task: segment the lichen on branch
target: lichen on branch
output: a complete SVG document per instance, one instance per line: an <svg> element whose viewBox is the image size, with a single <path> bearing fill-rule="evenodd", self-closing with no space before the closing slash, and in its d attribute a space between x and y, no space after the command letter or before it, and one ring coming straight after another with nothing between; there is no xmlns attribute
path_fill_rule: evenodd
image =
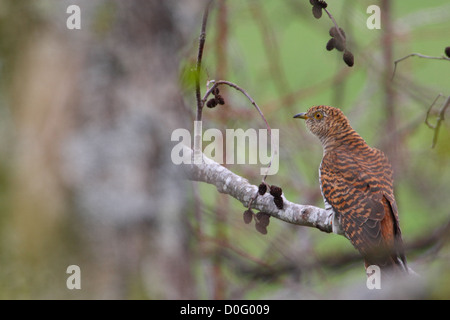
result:
<svg viewBox="0 0 450 320"><path fill-rule="evenodd" d="M297 204L289 201L282 195L284 204L283 209L278 209L273 200L273 196L267 193L263 195L258 195L258 186L252 184L246 179L232 172L218 163L202 154L202 164L182 164L188 179L194 181L204 182L215 186L219 192L226 194L236 199L242 203L244 207L250 207L264 212L277 219L290 223L298 225L317 228L323 232L332 233L332 219L325 209L309 205ZM190 155L194 152L187 146L183 148L184 155Z"/></svg>

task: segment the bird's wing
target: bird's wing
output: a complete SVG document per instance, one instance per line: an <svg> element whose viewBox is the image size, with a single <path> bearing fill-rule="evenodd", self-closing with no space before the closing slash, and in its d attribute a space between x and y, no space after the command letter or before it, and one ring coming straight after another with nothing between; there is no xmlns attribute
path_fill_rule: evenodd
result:
<svg viewBox="0 0 450 320"><path fill-rule="evenodd" d="M357 155L351 152L329 152L325 154L321 166L321 176L322 192L325 199L333 208L340 218L342 228L349 239L364 257L373 257L373 261L384 260L391 241L386 237L394 237L394 229L390 226L398 225L395 201L391 204L393 199L392 182L392 170L384 154L375 149L370 149L370 155ZM389 200L385 195L389 194ZM364 161L358 159L362 157ZM388 215L388 219L383 219Z"/></svg>

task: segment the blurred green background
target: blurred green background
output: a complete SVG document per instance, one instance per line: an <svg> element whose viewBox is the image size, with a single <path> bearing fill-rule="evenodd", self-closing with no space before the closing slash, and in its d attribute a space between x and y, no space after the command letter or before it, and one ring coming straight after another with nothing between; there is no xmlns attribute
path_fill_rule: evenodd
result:
<svg viewBox="0 0 450 320"><path fill-rule="evenodd" d="M352 0L329 1L328 9L346 33L349 50L354 54L355 64L351 69L343 63L341 52L325 50L332 21L325 15L315 20L308 0L213 1L207 25L201 80L204 95L206 80L230 80L246 90L260 107L272 129L280 129L280 171L266 182L282 187L287 200L324 207L318 183L318 168L323 152L320 144L293 115L315 105L329 105L342 108L354 128L370 145L385 150L395 169L395 190L408 263L421 277L401 281L376 293L367 289L363 262L346 238L271 219L267 236L242 221L243 206L238 201L220 193L212 186L187 180L170 159L172 130L180 127L192 130L196 103L194 89L195 67L204 1L86 0L0 0L0 299L260 299L369 298L450 298L450 248L449 243L450 203L450 125L447 119L442 122L436 146L431 148L434 132L424 124L428 109L437 96L442 93L430 113L429 122L435 124L446 97L450 96L450 62L412 57L400 62L392 79L394 61L413 52L441 58L450 42L450 5L448 1ZM265 128L262 120L247 99L234 89L221 87L226 104L203 112L203 129ZM260 165L226 165L231 170L258 186ZM74 4L81 8L81 31L66 28L67 6ZM69 290L66 285L68 265L81 266L81 290ZM368 5L381 6L381 30L371 30L366 27Z"/></svg>

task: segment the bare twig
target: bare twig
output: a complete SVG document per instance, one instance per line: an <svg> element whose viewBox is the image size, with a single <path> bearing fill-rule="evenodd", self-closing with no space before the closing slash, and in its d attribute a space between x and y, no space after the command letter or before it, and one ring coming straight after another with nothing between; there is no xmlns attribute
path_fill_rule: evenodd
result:
<svg viewBox="0 0 450 320"><path fill-rule="evenodd" d="M434 129L436 128L436 126L429 123L428 119L431 111L433 107L439 98L444 95L442 95L441 92L435 99L428 109L426 115L425 123L429 128Z"/></svg>
<svg viewBox="0 0 450 320"><path fill-rule="evenodd" d="M199 39L195 82L195 86L197 105L197 114L196 118L197 124L201 123L202 117L202 111L208 97L213 91L216 88L220 85L227 85L239 91L245 95L259 113L265 124L270 138L272 137L272 132L270 127L260 108L246 91L235 84L224 80L216 81L212 80L208 82L207 86L213 82L213 86L207 90L203 99L201 98L200 79L201 68L204 45L206 40L206 28L210 6L213 0L210 0L207 4L203 13L201 31ZM198 164L201 157L201 152L200 148L201 136L197 134L194 138L194 151L193 153L194 163ZM265 175L262 179L263 183L266 179L276 153L275 146L271 145L272 151L272 156ZM255 198L256 198L258 194L257 192Z"/></svg>
<svg viewBox="0 0 450 320"><path fill-rule="evenodd" d="M418 53L411 53L406 56L401 58L394 61L394 68L392 76L392 80L394 77L396 72L397 66L398 63L407 59L413 56L416 56L420 58L436 60L445 60L450 61L450 58L444 56L444 55L440 57L430 56L425 55Z"/></svg>
<svg viewBox="0 0 450 320"><path fill-rule="evenodd" d="M195 84L196 91L197 109L197 115L196 120L201 122L202 116L202 111L204 103L201 99L200 83L200 79L202 60L204 46L206 39L206 28L209 12L210 6L213 0L210 0L207 4L204 11L202 21L201 32L199 38L199 45L198 49L196 69Z"/></svg>
<svg viewBox="0 0 450 320"><path fill-rule="evenodd" d="M220 85L227 85L237 90L247 97L247 98L252 104L258 112L263 120L266 126L268 133L269 137L273 136L271 135L271 129L265 117L260 108L250 95L243 89L237 85L229 81L223 80L214 81L216 80L209 80L208 85L213 82L213 86L207 90L202 100L202 102L203 106L208 97L214 90L214 89ZM272 161L277 151L276 149L275 151L275 146L271 145L272 151L272 157L270 162L268 166L268 170L271 167ZM262 181L265 181L267 177L267 173L263 178Z"/></svg>
<svg viewBox="0 0 450 320"><path fill-rule="evenodd" d="M252 104L256 109L264 121L270 135L271 131L270 127L260 108L259 107L250 95L243 89L237 85L229 81L223 80L214 81L216 80L211 80L207 83L213 83L213 86L207 90L207 91L201 101L203 105L206 101L208 97L213 91L214 89L220 85L227 85L239 91L247 97L247 98Z"/></svg>
<svg viewBox="0 0 450 320"><path fill-rule="evenodd" d="M327 8L322 9L325 11L335 26L336 30L340 37L342 41L345 41L346 39L343 34L342 34L338 25L331 13L327 10Z"/></svg>
<svg viewBox="0 0 450 320"><path fill-rule="evenodd" d="M201 122L202 116L202 112L204 105L204 101L202 101L201 96L200 82L202 59L204 46L206 38L206 28L209 12L210 6L213 0L210 0L207 4L203 13L201 30L199 38L199 45L198 49L196 69L195 80L195 89L197 105L197 113L196 118L197 124ZM195 161L201 158L201 152L200 148L202 136L201 138L201 133L194 136L194 152L193 156Z"/></svg>
<svg viewBox="0 0 450 320"><path fill-rule="evenodd" d="M439 132L441 124L445 119L445 113L450 104L450 96L447 97L442 106L439 112L437 120L435 125L430 124L428 120L431 111L433 107L439 98L444 95L440 94L439 94L435 100L433 102L429 108L426 115L425 124L430 128L434 130L434 133L431 147L434 148L437 142Z"/></svg>

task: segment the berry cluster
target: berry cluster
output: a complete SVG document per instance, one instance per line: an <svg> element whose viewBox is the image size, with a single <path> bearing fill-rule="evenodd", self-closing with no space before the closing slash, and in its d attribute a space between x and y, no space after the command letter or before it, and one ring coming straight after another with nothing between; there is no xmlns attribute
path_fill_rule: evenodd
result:
<svg viewBox="0 0 450 320"><path fill-rule="evenodd" d="M281 196L282 192L282 189L279 187L271 185L270 193L274 198L274 202L278 209L282 210L283 208L283 200Z"/></svg>
<svg viewBox="0 0 450 320"><path fill-rule="evenodd" d="M250 224L253 219L254 216L255 220L255 227L257 231L263 234L267 234L267 226L269 225L270 219L270 215L264 212L258 212L256 215L251 209L247 209L249 210L244 211L243 216L244 221L246 224Z"/></svg>
<svg viewBox="0 0 450 320"><path fill-rule="evenodd" d="M265 212L258 212L256 215L250 208L243 212L243 219L246 224L250 224L254 217L255 219L255 227L257 231L263 234L267 234L267 226L269 225L269 221L270 215ZM270 189L270 194L274 197L274 202L278 209L282 210L283 208L282 189L279 187L274 185L270 186L263 181L258 188L258 194L262 196L267 192L268 186Z"/></svg>
<svg viewBox="0 0 450 320"><path fill-rule="evenodd" d="M264 195L266 193L267 189L267 184L263 183L261 183L258 188L258 191L259 195Z"/></svg>
<svg viewBox="0 0 450 320"><path fill-rule="evenodd" d="M346 42L346 36L344 30L341 28L339 28L339 33L336 27L332 27L329 31L329 35L332 37L328 42L326 46L326 48L329 52L335 48L337 50L341 52L345 50Z"/></svg>
<svg viewBox="0 0 450 320"><path fill-rule="evenodd" d="M283 208L283 200L281 196L282 194L282 190L280 187L273 185L271 186L270 187L270 193L274 198L274 202L278 209L282 210ZM267 186L264 182L259 185L258 192L260 195L264 195L265 194L267 190Z"/></svg>
<svg viewBox="0 0 450 320"><path fill-rule="evenodd" d="M351 68L354 64L354 57L352 53L348 50L346 48L346 36L344 30L341 28L339 28L339 32L336 27L332 27L331 29L330 27L329 33L332 38L328 41L326 45L326 49L329 51L335 49L341 52L344 52L343 57L344 62Z"/></svg>
<svg viewBox="0 0 450 320"><path fill-rule="evenodd" d="M223 105L225 104L225 100L224 99L219 93L219 88L217 87L215 87L212 92L214 96L214 98L212 98L209 100L208 100L206 104L208 108L213 108L217 106L218 105Z"/></svg>
<svg viewBox="0 0 450 320"><path fill-rule="evenodd" d="M326 49L329 51L335 49L341 52L344 52L343 57L344 62L351 68L354 64L354 57L352 53L346 48L346 38L344 30L341 28L337 29L337 27L332 27L329 32L331 38L326 45ZM310 0L310 4L313 6L312 9L313 16L317 19L320 19L324 10L326 10L331 19L331 15L326 9L328 5L324 0Z"/></svg>

